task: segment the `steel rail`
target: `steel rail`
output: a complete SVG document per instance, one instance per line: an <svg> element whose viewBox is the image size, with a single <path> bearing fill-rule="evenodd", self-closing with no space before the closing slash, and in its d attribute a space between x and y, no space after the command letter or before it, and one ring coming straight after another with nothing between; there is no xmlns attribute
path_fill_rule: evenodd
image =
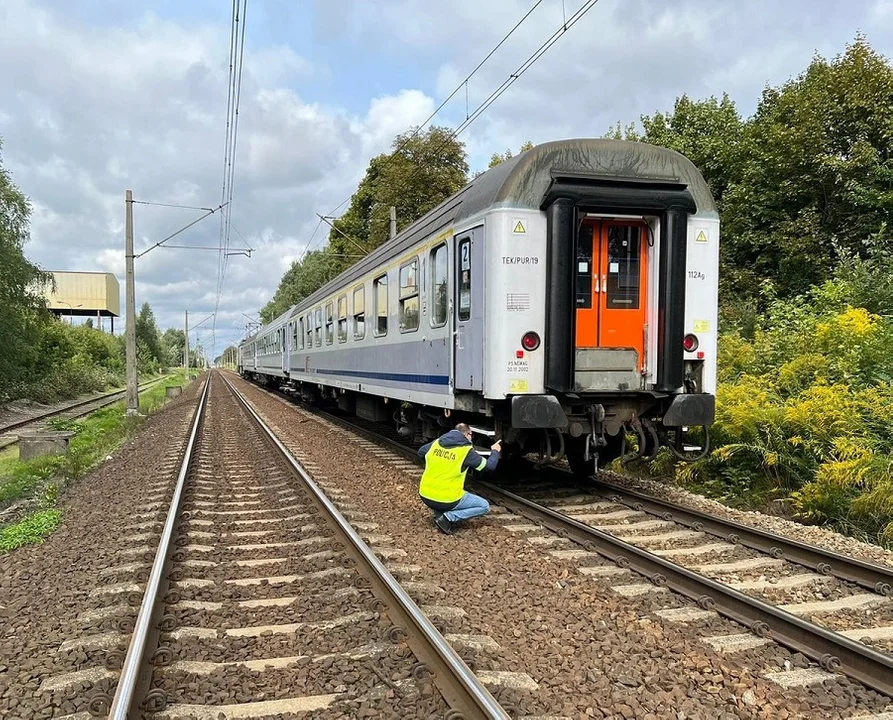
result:
<svg viewBox="0 0 893 720"><path fill-rule="evenodd" d="M821 574L834 576L860 585L884 596L893 596L893 570L772 533L671 502L619 486L596 477L592 482L597 490L604 491L610 497L612 493L618 501L636 510L641 510L721 538L733 544L739 544L782 559L811 568Z"/></svg>
<svg viewBox="0 0 893 720"><path fill-rule="evenodd" d="M832 672L837 670L878 691L893 697L893 658L839 634L817 625L662 558L548 508L486 482L476 481L476 485L485 489L503 505L511 508L617 563L620 567L628 567L644 575L657 585L663 585L693 600L706 609L714 609L721 614L746 626L758 636L766 636L817 661L822 668ZM379 443L385 443L418 463L420 458L407 446L338 416L310 407L308 411ZM282 394L269 393L285 401Z"/></svg>
<svg viewBox="0 0 893 720"><path fill-rule="evenodd" d="M113 720L126 720L130 715L140 674L145 665L148 638L166 562L170 553L171 542L180 506L187 474L190 468L198 432L207 403L211 379L210 374L205 382L202 394L195 412L191 430L169 509L142 600L108 717Z"/></svg>
<svg viewBox="0 0 893 720"><path fill-rule="evenodd" d="M477 482L491 498L497 498L500 503L611 560L621 567L627 567L645 576L656 586L665 586L695 601L704 609L711 609L747 627L759 637L767 637L818 662L821 667L830 672L839 671L865 685L888 696L893 696L893 658L839 634L804 620L777 607L746 595L730 587L671 562L547 507L535 503L490 483Z"/></svg>
<svg viewBox="0 0 893 720"><path fill-rule="evenodd" d="M221 375L223 380L281 457L302 480L318 505L324 510L354 556L366 569L376 596L384 599L385 608L398 631L396 635L407 634L407 642L413 652L432 672L434 682L451 708L458 710L467 719L509 720L509 716L425 615L312 478L267 425L240 391ZM402 628L409 628L409 633L402 633Z"/></svg>
<svg viewBox="0 0 893 720"><path fill-rule="evenodd" d="M83 406L93 403L100 402L96 409L100 409L106 405L114 403L117 395L123 396L127 390L116 390L111 392L87 399L76 402L59 409L51 411L29 418L17 421L0 427L0 435L5 434L10 431L23 426L38 422ZM169 375L144 384L138 389L141 391L158 384L169 377Z"/></svg>

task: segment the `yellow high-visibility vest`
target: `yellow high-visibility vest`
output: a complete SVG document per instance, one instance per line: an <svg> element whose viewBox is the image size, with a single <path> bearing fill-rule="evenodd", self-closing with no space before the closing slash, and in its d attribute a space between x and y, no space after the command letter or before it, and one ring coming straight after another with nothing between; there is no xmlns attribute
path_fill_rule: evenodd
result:
<svg viewBox="0 0 893 720"><path fill-rule="evenodd" d="M419 493L422 497L435 502L444 503L452 503L461 499L464 493L464 486L466 471L462 466L467 455L472 449L471 444L448 448L440 445L439 440L435 440L432 444L425 456L426 467L421 478Z"/></svg>

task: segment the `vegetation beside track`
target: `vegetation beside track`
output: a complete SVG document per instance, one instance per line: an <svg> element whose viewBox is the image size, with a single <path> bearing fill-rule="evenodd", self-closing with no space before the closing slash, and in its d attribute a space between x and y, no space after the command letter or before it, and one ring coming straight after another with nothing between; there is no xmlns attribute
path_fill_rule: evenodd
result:
<svg viewBox="0 0 893 720"><path fill-rule="evenodd" d="M123 401L101 409L80 420L66 420L50 421L50 426L60 430L71 430L77 434L71 439L68 455L62 456L46 456L27 461L18 461L18 448L12 447L0 454L0 553L39 541L55 530L62 518L58 503L60 494L87 474L138 431L145 421L145 417L158 410L165 402L165 388L170 385L183 387L188 381L182 369L166 380L140 393L140 417L125 416ZM3 508L11 514L4 525Z"/></svg>
<svg viewBox="0 0 893 720"><path fill-rule="evenodd" d="M878 248L866 259L856 259L838 268L834 278L791 300L772 300L765 315L754 319L750 332L734 326L720 337L716 425L712 428L712 452L704 459L691 464L677 463L671 454L663 452L651 467L640 467L637 471L675 480L686 487L738 507L762 509L773 507L804 522L831 526L845 533L889 547L893 546L893 316L889 313L893 304L893 253Z"/></svg>
<svg viewBox="0 0 893 720"><path fill-rule="evenodd" d="M859 37L832 61L817 56L803 74L779 87L766 89L753 117L742 120L732 101L678 99L674 111L643 118L644 134L631 127L614 135L668 146L689 156L702 170L718 201L722 223L719 382L712 454L693 465L676 464L669 455L645 472L675 479L683 485L733 505L761 509L772 506L806 523L829 525L860 538L893 547L893 323L893 196L891 192L893 132L888 110L893 91L893 64Z"/></svg>

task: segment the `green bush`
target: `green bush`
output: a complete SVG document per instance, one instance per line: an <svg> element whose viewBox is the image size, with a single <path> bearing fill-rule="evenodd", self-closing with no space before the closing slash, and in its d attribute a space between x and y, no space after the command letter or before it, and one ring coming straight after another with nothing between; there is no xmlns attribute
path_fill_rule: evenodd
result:
<svg viewBox="0 0 893 720"><path fill-rule="evenodd" d="M777 498L789 498L798 517L806 522L832 525L846 532L889 544L893 543L893 335L893 320L852 305L854 285L843 268L839 277L813 289L805 297L772 302L763 320L757 322L750 340L735 328L721 336L718 353L719 379L716 422L712 430L713 450L707 458L690 465L676 465L677 480L732 502L760 505ZM890 273L886 267L873 268L881 286ZM867 273L864 264L859 264L858 273Z"/></svg>

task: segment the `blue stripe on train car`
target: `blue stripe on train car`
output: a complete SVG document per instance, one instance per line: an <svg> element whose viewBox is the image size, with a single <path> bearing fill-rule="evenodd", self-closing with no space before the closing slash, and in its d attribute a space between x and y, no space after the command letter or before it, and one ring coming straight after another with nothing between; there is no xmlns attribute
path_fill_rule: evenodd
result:
<svg viewBox="0 0 893 720"><path fill-rule="evenodd" d="M362 371L322 369L312 369L309 373L350 377L360 377L369 379L422 384L443 385L449 385L449 375L435 375ZM293 372L308 372L297 367Z"/></svg>

